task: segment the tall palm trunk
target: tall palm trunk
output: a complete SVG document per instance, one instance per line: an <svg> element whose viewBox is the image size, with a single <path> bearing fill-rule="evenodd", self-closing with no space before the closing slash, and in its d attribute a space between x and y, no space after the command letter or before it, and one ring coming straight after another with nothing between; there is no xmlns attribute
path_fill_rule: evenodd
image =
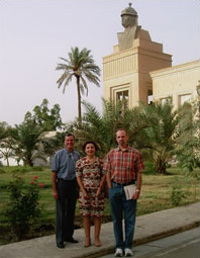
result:
<svg viewBox="0 0 200 258"><path fill-rule="evenodd" d="M156 172L160 174L166 174L166 161L165 159L161 159L163 158L158 156L155 158L154 159Z"/></svg>
<svg viewBox="0 0 200 258"><path fill-rule="evenodd" d="M78 95L77 93L78 97L78 119L81 124L82 122L81 107L81 99L80 84L80 76L76 76L77 84L77 91Z"/></svg>

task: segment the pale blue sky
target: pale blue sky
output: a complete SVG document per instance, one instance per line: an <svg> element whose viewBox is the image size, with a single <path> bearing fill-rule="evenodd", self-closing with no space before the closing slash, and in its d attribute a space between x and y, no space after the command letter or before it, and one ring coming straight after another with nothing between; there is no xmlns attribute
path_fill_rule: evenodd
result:
<svg viewBox="0 0 200 258"><path fill-rule="evenodd" d="M59 104L61 108L61 115L64 122L72 121L77 115L77 95L74 81L67 89L64 95L61 89L57 88L56 81L60 75L60 71L55 71L56 66L59 61L59 57L66 57L71 48L77 45L80 49L84 47L90 49L96 63L102 68L102 57L113 53L113 46L117 44L117 32L123 31L121 24L120 12L127 7L129 2L132 2L132 7L138 12L139 18L139 24L144 29L149 31L152 40L163 44L164 53L173 54L173 65L175 65L199 59L200 33L200 1L196 0L136 0L132 1L116 0L75 0L71 1L67 0L0 0L0 48L1 52L0 67L0 109L0 121L5 121L12 125L22 123L26 111L32 111L35 105L40 105L43 99L46 98L50 101L50 107L55 104ZM83 99L85 99L96 106L101 111L103 91L102 76L101 77L101 83L102 87L98 88L94 85L89 85L89 97Z"/></svg>

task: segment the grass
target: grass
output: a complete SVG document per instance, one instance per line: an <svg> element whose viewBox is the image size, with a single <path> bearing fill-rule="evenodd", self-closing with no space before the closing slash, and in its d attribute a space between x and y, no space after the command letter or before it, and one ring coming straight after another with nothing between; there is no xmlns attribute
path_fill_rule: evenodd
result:
<svg viewBox="0 0 200 258"><path fill-rule="evenodd" d="M188 174L177 168L171 168L167 170L167 175L160 175L147 171L143 173L143 179L141 195L138 204L137 214L138 216L174 207L175 206L172 201L171 198L173 187L178 189L186 196L180 201L179 205L185 205L200 201L199 171L196 170ZM37 227L38 234L33 234L26 237L28 238L54 233L55 221L55 202L52 195L51 172L49 168L42 168L38 167L34 168L26 167L3 167L0 171L1 178L0 182L1 192L0 213L1 239L1 244L9 243L15 241L15 239L3 237L7 227L8 223L5 213L9 197L9 193L7 187L9 182L13 180L13 174L17 175L23 178L29 184L33 180L34 176L38 176L38 182L44 183L45 187L40 190L40 203L42 206L42 213L40 219L38 220ZM111 220L109 202L106 198L105 206L103 223L107 222ZM82 218L79 214L78 201L77 203L76 216L75 223L78 227L82 227Z"/></svg>

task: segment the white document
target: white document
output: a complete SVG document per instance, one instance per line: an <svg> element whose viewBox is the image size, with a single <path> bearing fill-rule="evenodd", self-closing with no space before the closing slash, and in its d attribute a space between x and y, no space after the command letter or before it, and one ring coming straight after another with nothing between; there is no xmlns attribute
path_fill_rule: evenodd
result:
<svg viewBox="0 0 200 258"><path fill-rule="evenodd" d="M132 199L132 198L136 191L136 185L135 184L131 184L131 185L124 186L125 196L126 194L126 199L128 200Z"/></svg>

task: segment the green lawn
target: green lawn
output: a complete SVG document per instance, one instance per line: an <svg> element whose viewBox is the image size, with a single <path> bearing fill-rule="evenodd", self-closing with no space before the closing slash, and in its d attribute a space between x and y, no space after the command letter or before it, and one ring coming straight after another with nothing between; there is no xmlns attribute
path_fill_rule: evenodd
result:
<svg viewBox="0 0 200 258"><path fill-rule="evenodd" d="M149 173L143 173L143 184L140 198L138 202L138 209L137 214L138 216L149 213L165 209L171 208L174 206L171 200L172 188L179 189L179 192L184 193L184 197L181 201L179 205L184 205L199 201L200 199L199 171L196 170L188 175L180 169L176 168L171 168L167 170L167 175L160 175ZM50 168L42 168L6 167L2 167L0 171L1 175L0 185L1 189L0 216L1 233L3 228L4 229L8 222L5 214L7 202L8 202L9 194L7 187L10 181L13 180L13 173L23 178L29 185L34 176L38 176L38 182L42 182L45 186L40 191L40 202L42 206L42 214L40 219L37 224L48 228L51 225L49 233L52 233L55 220L55 202L52 196L51 173ZM105 212L104 210L105 217L103 223L111 220L109 202L107 199L105 205ZM76 216L76 226L82 226L82 219L79 215L79 209L77 203ZM1 244L7 242L2 240ZM45 234L49 232L45 232L39 234Z"/></svg>

